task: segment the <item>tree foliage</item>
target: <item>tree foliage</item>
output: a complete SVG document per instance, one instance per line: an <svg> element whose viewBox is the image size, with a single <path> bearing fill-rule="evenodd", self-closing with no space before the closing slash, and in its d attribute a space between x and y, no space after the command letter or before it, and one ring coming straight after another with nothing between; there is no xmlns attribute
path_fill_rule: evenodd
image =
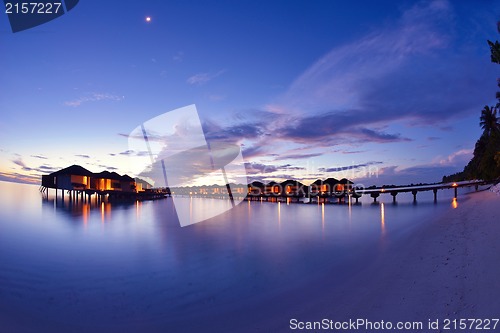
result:
<svg viewBox="0 0 500 333"><path fill-rule="evenodd" d="M481 112L480 120L479 124L483 130L482 135L476 143L472 159L465 167L463 171L455 174L443 177L443 182L449 182L474 179L478 179L491 180L500 178L500 122L498 116L498 111L500 108L500 91L495 94L498 101L495 107L486 105ZM491 61L500 65L500 44L498 41L492 42L487 40L491 53ZM498 88L500 88L500 79L497 79ZM497 26L500 34L500 21Z"/></svg>

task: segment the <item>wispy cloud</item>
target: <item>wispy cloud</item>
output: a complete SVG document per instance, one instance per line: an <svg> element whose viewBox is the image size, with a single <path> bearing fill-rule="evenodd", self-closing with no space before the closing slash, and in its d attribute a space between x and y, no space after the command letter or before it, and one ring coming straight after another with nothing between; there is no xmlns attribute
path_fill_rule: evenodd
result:
<svg viewBox="0 0 500 333"><path fill-rule="evenodd" d="M383 162L379 161L371 161L373 162L369 162L360 164L355 164L347 166L336 167L328 168L319 168L318 170L321 172L337 172L349 170L353 170L367 167L375 165L383 164Z"/></svg>
<svg viewBox="0 0 500 333"><path fill-rule="evenodd" d="M487 63L472 56L477 50L468 45L450 55L450 46L456 40L454 34L456 23L453 8L447 0L419 2L403 12L400 18L388 27L382 27L351 43L336 47L313 64L293 82L287 92L266 107L268 111L283 115L293 115L288 122L293 129L298 123L307 121L301 117L305 113L313 120L319 120L322 114L330 118L328 125L347 129L361 127L371 130L381 123L404 121L408 126L441 124L445 120L465 115L491 97L489 85L494 76ZM371 135L365 130L360 130L362 134L379 142L393 139L387 136ZM310 123L310 131L326 128L320 123ZM291 139L308 137L300 135L290 135ZM326 133L339 133L343 131L329 129Z"/></svg>
<svg viewBox="0 0 500 333"><path fill-rule="evenodd" d="M413 183L428 182L437 182L441 181L443 176L455 173L462 170L464 166L471 159L473 150L471 149L462 149L452 153L445 157L439 156L434 159L431 163L419 165L411 167L387 166L378 169L377 177L364 177L356 179L356 182L361 183L367 186L374 185L387 185L396 184L400 185Z"/></svg>
<svg viewBox="0 0 500 333"><path fill-rule="evenodd" d="M316 157L323 155L323 153L307 153L305 154L292 154L276 155L274 161L286 160L290 159L288 160L306 159Z"/></svg>
<svg viewBox="0 0 500 333"><path fill-rule="evenodd" d="M44 160L48 159L48 158L42 155L31 155L31 157L39 159L44 159Z"/></svg>
<svg viewBox="0 0 500 333"><path fill-rule="evenodd" d="M88 159L90 159L90 156L89 155L81 154L77 154L74 156Z"/></svg>
<svg viewBox="0 0 500 333"><path fill-rule="evenodd" d="M4 181L20 183L35 184L39 184L40 181L39 176L28 175L16 172L9 173L1 172L0 173L0 180Z"/></svg>
<svg viewBox="0 0 500 333"><path fill-rule="evenodd" d="M22 168L23 171L31 171L35 169L28 167L20 157L13 160L12 161L14 164Z"/></svg>
<svg viewBox="0 0 500 333"><path fill-rule="evenodd" d="M109 171L109 170L113 171L117 171L119 169L115 167L106 166L108 165L98 164L100 165L96 165L99 167Z"/></svg>
<svg viewBox="0 0 500 333"><path fill-rule="evenodd" d="M13 164L18 167L16 167L12 168L13 172L9 173L13 178L17 177L16 174L22 175L21 174L14 170L19 170L18 166L19 167L20 167L22 171L23 171L30 174L30 177L39 177L40 174L42 174L55 171L57 168L54 167L49 165L43 164L37 167L32 167L27 164L23 161L22 157L19 156L12 160L11 160ZM21 182L25 182L27 181L23 181ZM7 175L7 173L4 174Z"/></svg>
<svg viewBox="0 0 500 333"><path fill-rule="evenodd" d="M64 102L64 105L72 107L76 107L80 106L85 103L89 102L108 101L121 101L126 97L113 94L105 93L91 93L91 94L84 96L78 98L74 100Z"/></svg>
<svg viewBox="0 0 500 333"><path fill-rule="evenodd" d="M267 174L274 173L280 171L280 172L287 171L292 171L305 170L305 168L303 167L299 167L293 166L290 164L281 165L277 165L258 163L245 163L246 170L248 175L261 174Z"/></svg>
<svg viewBox="0 0 500 333"><path fill-rule="evenodd" d="M479 50L472 47L455 48L457 25L453 5L445 0L416 2L401 13L400 17L385 25L372 30L358 40L336 47L319 59L294 80L287 91L264 107L269 117L256 116L244 118L241 123L223 128L214 126L207 137L235 142L245 140L244 157L249 158L269 156L270 152L274 153L275 160L309 158L328 153L349 153L342 145L360 147L351 153L364 152L366 143L386 144L410 142L416 140L412 131L399 133L395 128L432 125L443 130L450 129L450 120L468 115L486 100L491 99L490 86L494 76L488 64L472 55ZM296 154L292 150L296 145L315 146ZM204 82L208 75L202 74L193 78L192 83ZM455 50L450 57L451 46ZM340 147L332 151L333 146Z"/></svg>
<svg viewBox="0 0 500 333"><path fill-rule="evenodd" d="M126 156L130 156L134 154L134 151L132 150L128 150L121 152L118 154Z"/></svg>
<svg viewBox="0 0 500 333"><path fill-rule="evenodd" d="M459 171L455 168L450 166L441 166L433 164L421 165L410 167L389 166L378 169L378 172L376 176L367 177L363 177L355 179L355 184L361 184L365 186L378 185L376 186L391 185L406 185L422 183L436 182L440 182L443 176L451 174Z"/></svg>
<svg viewBox="0 0 500 333"><path fill-rule="evenodd" d="M199 73L192 76L187 79L187 83L191 84L192 85L202 85L208 82L221 75L225 72L225 70L221 70L215 73Z"/></svg>
<svg viewBox="0 0 500 333"><path fill-rule="evenodd" d="M58 170L56 169L59 169L51 166L44 165L42 165L38 167L39 172L40 171L44 171L51 172Z"/></svg>
<svg viewBox="0 0 500 333"><path fill-rule="evenodd" d="M473 156L473 149L461 149L457 151L456 151L445 157L437 157L434 161L435 163L440 165L443 166L464 166Z"/></svg>

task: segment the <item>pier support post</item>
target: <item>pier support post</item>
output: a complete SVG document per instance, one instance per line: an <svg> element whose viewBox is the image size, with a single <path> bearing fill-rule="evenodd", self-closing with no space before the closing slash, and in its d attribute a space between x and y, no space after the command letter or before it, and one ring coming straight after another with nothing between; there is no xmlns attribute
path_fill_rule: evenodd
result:
<svg viewBox="0 0 500 333"><path fill-rule="evenodd" d="M438 190L437 189L433 189L434 196L434 200L435 204L437 201L437 192Z"/></svg>
<svg viewBox="0 0 500 333"><path fill-rule="evenodd" d="M395 205L396 201L396 197L398 193L399 192L394 191L390 193L392 195L393 199L393 202Z"/></svg>
<svg viewBox="0 0 500 333"><path fill-rule="evenodd" d="M374 203L378 202L377 201L377 199L380 194L380 193L373 192L375 193L371 193L371 197L374 199Z"/></svg>
<svg viewBox="0 0 500 333"><path fill-rule="evenodd" d="M414 190L412 192L414 198L413 202L416 203L417 201L417 195L418 191Z"/></svg>
<svg viewBox="0 0 500 333"><path fill-rule="evenodd" d="M456 199L458 195L458 188L456 187L454 187L454 198Z"/></svg>

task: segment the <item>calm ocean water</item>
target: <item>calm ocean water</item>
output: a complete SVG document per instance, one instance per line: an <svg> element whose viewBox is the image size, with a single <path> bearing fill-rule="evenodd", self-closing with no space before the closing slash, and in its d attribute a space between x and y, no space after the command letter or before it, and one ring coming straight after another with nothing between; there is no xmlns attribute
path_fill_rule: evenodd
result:
<svg viewBox="0 0 500 333"><path fill-rule="evenodd" d="M50 192L48 200L42 198L37 186L0 182L0 327L2 332L191 332L191 327L199 327L202 332L215 332L216 323L239 309L248 313L239 317L243 326L259 318L273 317L273 312L287 312L287 305L281 302L281 295L300 293L305 286L317 283L329 275L331 284L340 283L376 256L382 255L388 244L408 235L431 218L452 209L451 193L440 191L437 205L432 202L432 193L418 194L419 203L413 206L411 195L398 195L398 205L393 205L391 195L380 196L380 204L373 205L370 198L363 198L361 205L321 205L245 202L223 214L209 220L183 228L179 225L171 199L123 204L97 203L72 205L54 200L54 190ZM210 209L225 202L217 200L185 198L194 211Z"/></svg>

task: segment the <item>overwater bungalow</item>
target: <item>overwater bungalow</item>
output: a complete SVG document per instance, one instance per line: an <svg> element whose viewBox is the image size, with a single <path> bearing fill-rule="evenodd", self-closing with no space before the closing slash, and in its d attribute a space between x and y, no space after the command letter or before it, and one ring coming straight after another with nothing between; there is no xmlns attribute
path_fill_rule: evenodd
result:
<svg viewBox="0 0 500 333"><path fill-rule="evenodd" d="M281 191L284 195L289 196L305 196L307 193L307 186L306 186L300 182L295 180L285 180L280 184L282 189Z"/></svg>
<svg viewBox="0 0 500 333"><path fill-rule="evenodd" d="M135 180L127 175L122 176L115 172L104 171L99 173L94 173L78 165L72 165L72 166L65 168L47 175L42 175L42 186L48 188L67 190L69 191L76 190L119 191L128 192L136 192Z"/></svg>
<svg viewBox="0 0 500 333"><path fill-rule="evenodd" d="M310 187L310 194L315 196L318 195L330 195L334 190L339 182L337 179L333 178L329 178L325 180L318 179L311 184Z"/></svg>
<svg viewBox="0 0 500 333"><path fill-rule="evenodd" d="M94 174L88 170L78 165L74 165L52 173L48 175L42 175L42 186L46 188L60 189L65 190L82 190L91 188L91 179Z"/></svg>
<svg viewBox="0 0 500 333"><path fill-rule="evenodd" d="M136 192L136 183L134 179L127 175L122 176L115 172L103 171L104 172L96 173L92 178L92 182L93 188L97 190L104 191L108 190L113 191Z"/></svg>
<svg viewBox="0 0 500 333"><path fill-rule="evenodd" d="M280 195L281 193L281 185L276 182L272 181L266 185L264 189L264 194L267 195Z"/></svg>
<svg viewBox="0 0 500 333"><path fill-rule="evenodd" d="M264 193L265 185L264 183L258 181L254 181L248 185L248 194L251 195L260 195Z"/></svg>
<svg viewBox="0 0 500 333"><path fill-rule="evenodd" d="M137 192L151 190L153 187L150 183L143 179L139 178L136 177L135 180L136 188Z"/></svg>
<svg viewBox="0 0 500 333"><path fill-rule="evenodd" d="M336 186L335 192L344 192L344 193L352 191L354 183L351 181L345 178L344 178L340 180Z"/></svg>
<svg viewBox="0 0 500 333"><path fill-rule="evenodd" d="M57 195L57 190L62 190L63 198L65 190L71 195L81 195L82 199L86 196L90 196L96 194L102 197L107 196L111 199L149 199L162 197L164 193L160 191L153 191L150 189L144 189L142 185L138 188L135 179L127 175L121 175L115 172L103 171L99 173L94 173L78 165L73 165L47 175L42 176L41 190L48 193L48 189L55 189Z"/></svg>

